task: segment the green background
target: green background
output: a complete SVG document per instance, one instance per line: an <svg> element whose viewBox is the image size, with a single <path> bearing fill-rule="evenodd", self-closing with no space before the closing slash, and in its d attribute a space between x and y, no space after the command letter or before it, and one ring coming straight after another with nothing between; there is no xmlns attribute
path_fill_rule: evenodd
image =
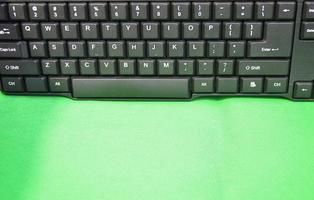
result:
<svg viewBox="0 0 314 200"><path fill-rule="evenodd" d="M189 102L145 101L75 101L61 97L17 97L0 95L0 200L77 200L81 199L92 200L314 200L314 102L294 102L283 99L259 98L234 98L200 99Z"/></svg>

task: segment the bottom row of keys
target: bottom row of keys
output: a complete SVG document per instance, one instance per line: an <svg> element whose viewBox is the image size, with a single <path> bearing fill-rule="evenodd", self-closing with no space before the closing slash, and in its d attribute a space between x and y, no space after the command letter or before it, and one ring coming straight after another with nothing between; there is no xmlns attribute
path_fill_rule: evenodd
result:
<svg viewBox="0 0 314 200"><path fill-rule="evenodd" d="M288 79L287 77L268 77L264 78L258 77L240 77L242 78L234 77L193 77L193 93L236 93L240 91L242 93L287 93ZM47 77L25 77L25 81L22 77L2 77L2 83L4 91L11 92L25 92L23 91L32 92L65 92L63 93L71 92L70 83L70 77L49 77L47 82ZM175 80L185 80L187 85L182 85L182 88L187 88L184 90L189 91L189 78L145 78L147 79L139 78L134 78L130 79L124 78L83 78L79 77L77 78L73 78L73 82L79 83L83 82L84 90L94 90L95 88L102 89L101 86L110 84L111 89L118 90L117 85L127 89L127 83L138 84L138 87L145 88L148 90L157 89L161 91L170 89L161 85L165 84L172 85L178 84ZM77 90L76 85L73 83L73 90ZM154 85L153 88L144 84ZM82 90L80 85L78 89ZM132 91L132 88L128 89Z"/></svg>

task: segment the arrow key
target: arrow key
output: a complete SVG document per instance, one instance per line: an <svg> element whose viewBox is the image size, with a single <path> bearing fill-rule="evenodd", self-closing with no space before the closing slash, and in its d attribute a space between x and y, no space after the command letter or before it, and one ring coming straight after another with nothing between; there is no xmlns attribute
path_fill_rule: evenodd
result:
<svg viewBox="0 0 314 200"><path fill-rule="evenodd" d="M276 18L280 20L293 20L295 18L295 14L296 4L295 2L277 2L276 11Z"/></svg>
<svg viewBox="0 0 314 200"><path fill-rule="evenodd" d="M308 99L312 97L313 85L313 83L311 82L296 82L294 86L294 98L303 99Z"/></svg>

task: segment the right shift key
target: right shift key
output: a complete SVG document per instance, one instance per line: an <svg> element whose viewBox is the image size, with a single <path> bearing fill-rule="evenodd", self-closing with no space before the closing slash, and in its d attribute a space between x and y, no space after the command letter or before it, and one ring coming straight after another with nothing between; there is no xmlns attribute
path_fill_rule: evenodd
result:
<svg viewBox="0 0 314 200"><path fill-rule="evenodd" d="M293 38L294 22L265 22L265 39L262 41L252 41L248 42L248 57L255 58L267 58L282 57L280 58L290 57L292 48Z"/></svg>
<svg viewBox="0 0 314 200"><path fill-rule="evenodd" d="M285 59L275 59L261 60L251 59L247 60L243 59L245 60L238 60L238 73L239 75L252 76L264 76L277 75L284 76L289 74L289 69L290 61Z"/></svg>

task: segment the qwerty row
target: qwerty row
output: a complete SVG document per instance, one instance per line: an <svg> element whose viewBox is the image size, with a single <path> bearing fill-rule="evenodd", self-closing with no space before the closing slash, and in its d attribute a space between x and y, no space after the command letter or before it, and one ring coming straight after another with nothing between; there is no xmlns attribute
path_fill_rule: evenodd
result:
<svg viewBox="0 0 314 200"><path fill-rule="evenodd" d="M183 2L133 2L129 3L125 2L119 2L69 3L9 3L8 5L4 3L0 4L0 20L25 20L38 21L53 20L60 21L69 20L73 21L94 20L171 20L223 20L250 20L254 19L259 20L291 20L295 18L296 3L292 1L275 2L267 1L262 1L258 2Z"/></svg>
<svg viewBox="0 0 314 200"><path fill-rule="evenodd" d="M11 34L0 35L0 39L17 40L23 39L28 40L58 40L62 39L66 40L73 39L107 39L111 40L116 39L127 39L131 40L142 39L195 39L245 39L247 40L262 39L264 23L256 21L252 21L248 22L198 22L123 22L119 23L115 22L104 22L100 23L94 22L63 22L59 23L53 22L44 22L40 23L34 22L22 22L20 27L19 23L5 24L0 23L0 26L11 30Z"/></svg>

